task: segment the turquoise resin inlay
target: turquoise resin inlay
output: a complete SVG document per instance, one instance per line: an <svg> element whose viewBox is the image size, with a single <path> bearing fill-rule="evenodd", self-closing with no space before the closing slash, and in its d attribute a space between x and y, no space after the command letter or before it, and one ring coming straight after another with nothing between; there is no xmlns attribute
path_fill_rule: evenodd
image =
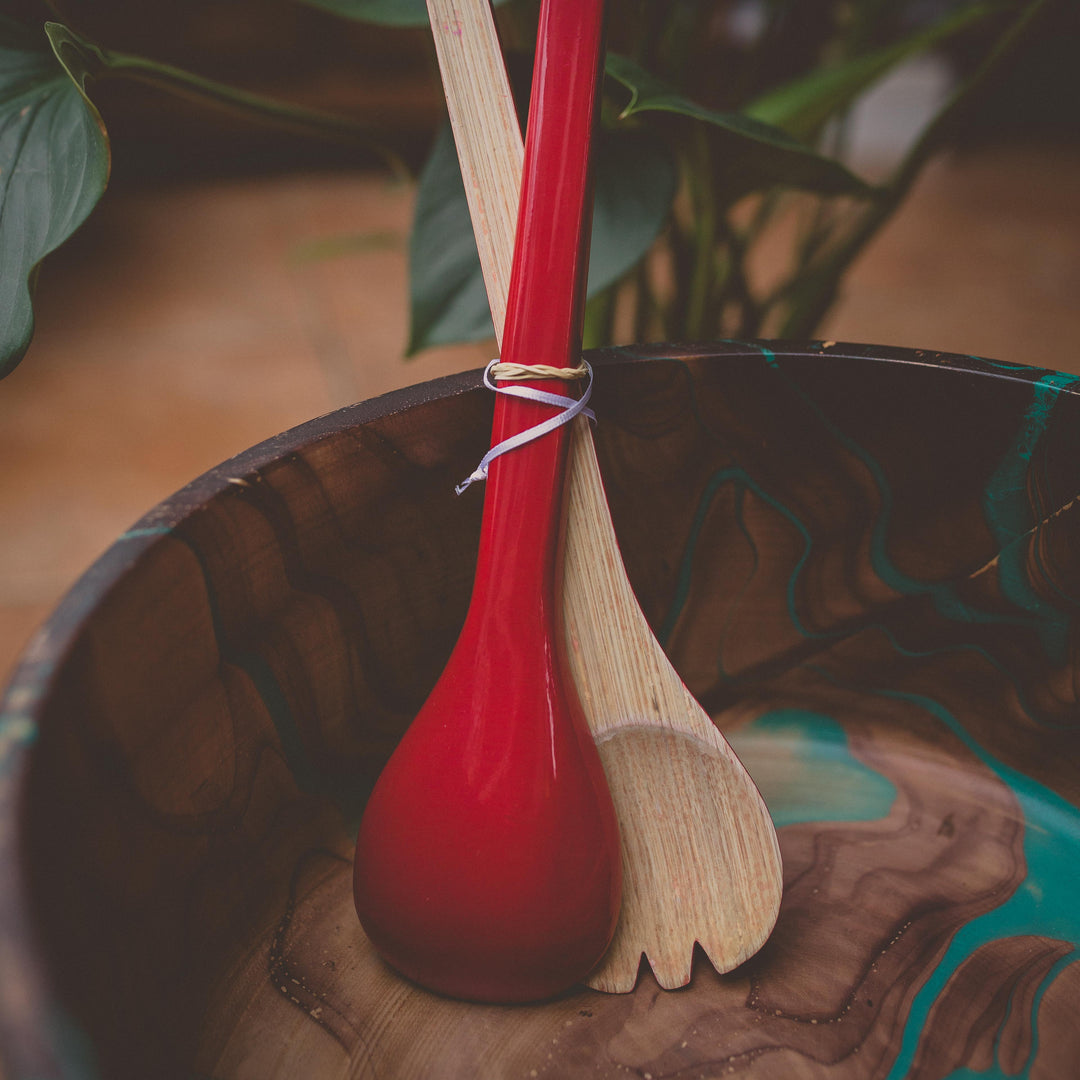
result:
<svg viewBox="0 0 1080 1080"><path fill-rule="evenodd" d="M730 745L749 768L777 827L804 822L875 820L887 815L896 796L896 788L888 779L861 763L851 754L847 734L839 723L828 716L803 710L783 709L765 713L744 727L728 734Z"/></svg>
<svg viewBox="0 0 1080 1080"><path fill-rule="evenodd" d="M962 927L917 995L907 1018L902 1045L886 1080L902 1080L911 1069L933 1005L961 966L983 946L1008 937L1035 935L1071 944L1074 950L1056 963L1042 980L1031 1005L1032 1048L1020 1074L1006 1074L997 1059L987 1071L953 1070L951 1080L1005 1080L1006 1076L1027 1075L1038 1053L1038 1009L1046 989L1066 967L1079 961L1080 928L1080 812L1051 789L1002 762L982 748L950 711L930 697L882 688L868 692L922 708L953 733L1014 793L1024 817L1025 880L1005 902ZM1011 445L985 486L982 503L988 527L998 544L997 571L1000 593L1012 606L1012 612L983 611L960 598L953 583L920 581L898 569L887 551L893 500L885 472L869 453L836 428L802 389L785 378L774 355L762 348L766 362L800 398L832 438L856 457L874 478L881 502L870 536L871 563L881 580L903 595L928 595L939 614L961 623L1005 623L1033 629L1051 662L1065 662L1069 629L1068 615L1041 597L1031 585L1028 563L1031 533L1064 507L1033 505L1027 477L1062 392L1078 383L1077 376L1047 373L1031 384L1031 398ZM792 708L767 713L731 736L732 746L747 760L778 827L818 821L871 821L887 813L895 791L890 782L852 757L842 726L829 717ZM724 485L735 485L737 522L753 551L755 572L759 556L741 518L741 495L751 490L797 529L805 545L790 573L786 592L793 626L805 637L827 638L839 635L809 633L795 608L796 585L813 551L808 528L773 494L763 490L737 466L715 472L700 500L684 552L673 603L661 631L670 634L691 591L692 563L711 505ZM1000 663L978 644L956 644L933 652L969 649L1002 671ZM879 626L899 656L931 655L903 649L886 626ZM772 751L780 762L763 760ZM1032 712L1016 687L1026 712ZM726 678L721 660L717 671Z"/></svg>
<svg viewBox="0 0 1080 1080"><path fill-rule="evenodd" d="M880 690L881 696L908 702L927 711L947 727L1015 793L1025 817L1024 848L1027 872L1024 882L1005 903L966 924L958 931L942 960L916 998L908 1018L900 1054L887 1080L901 1080L911 1065L930 1008L956 969L980 947L995 940L1026 934L1040 935L1080 945L1080 904L1076 895L1080 884L1080 815L1074 806L1037 781L995 759L974 740L952 714L936 701L920 695ZM1032 1008L1035 1014L1042 993L1063 967L1076 960L1074 953L1056 965L1044 981ZM955 1071L953 1077L974 1076L1004 1078L1005 1074L996 1066L989 1071L976 1074L966 1070ZM1025 1072L1037 1050L1037 1027L1032 1016L1033 1048Z"/></svg>
<svg viewBox="0 0 1080 1080"><path fill-rule="evenodd" d="M1080 903L1076 902L1080 878L1080 814L1071 804L1037 781L1005 765L983 750L948 710L925 696L882 690L876 694L926 710L962 740L1016 795L1025 819L1024 851L1027 868L1026 880L1005 903L962 927L912 1005L899 1054L887 1080L901 1080L910 1069L931 1008L959 967L982 946L999 939L1023 935L1039 935L1080 945ZM728 736L732 746L752 772L778 828L801 823L877 820L888 813L897 791L890 781L852 756L844 728L829 716L802 710L784 709L767 712ZM1037 1051L1037 1011L1045 988L1077 957L1073 952L1054 965L1039 988L1032 1005L1033 1048L1023 1076ZM957 1070L950 1074L951 1080L1006 1080L1008 1075L996 1064L988 1071Z"/></svg>
<svg viewBox="0 0 1080 1080"><path fill-rule="evenodd" d="M1032 400L1013 445L988 483L984 497L984 511L994 535L1001 547L998 563L998 577L1003 594L1017 607L1035 618L1043 646L1055 663L1063 663L1066 655L1069 619L1065 613L1042 600L1030 585L1026 567L1027 545L1019 542L1028 536L1043 518L1061 510L1056 506L1037 508L1038 513L1033 516L1028 491L1027 478L1033 454L1049 423L1052 411L1062 389L1076 384L1078 376L1050 373L1034 384Z"/></svg>

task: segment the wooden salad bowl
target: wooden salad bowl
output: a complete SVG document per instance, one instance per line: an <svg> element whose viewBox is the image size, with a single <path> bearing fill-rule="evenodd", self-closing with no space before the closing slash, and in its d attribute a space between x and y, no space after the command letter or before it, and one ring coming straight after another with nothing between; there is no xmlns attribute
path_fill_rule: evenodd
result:
<svg viewBox="0 0 1080 1080"><path fill-rule="evenodd" d="M648 617L687 684L724 731L758 782L779 828L786 888L777 929L759 956L724 977L700 960L686 990L661 992L647 970L628 996L578 990L539 1006L482 1006L436 997L401 980L370 951L352 909L351 860L354 827L373 780L440 673L467 609L482 495L453 493L486 448L493 400L474 372L406 389L305 424L220 466L153 510L95 563L30 645L0 707L0 1073L6 1078L620 1077L941 1078L960 1070L1074 1080L1080 1059L1080 545L1080 384L1071 376L973 358L858 346L754 344L640 347L596 353L596 443L628 572Z"/></svg>

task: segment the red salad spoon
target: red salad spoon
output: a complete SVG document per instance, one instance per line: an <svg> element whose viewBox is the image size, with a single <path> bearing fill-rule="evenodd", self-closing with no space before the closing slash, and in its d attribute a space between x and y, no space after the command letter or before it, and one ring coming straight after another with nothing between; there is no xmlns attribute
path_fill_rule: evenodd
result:
<svg viewBox="0 0 1080 1080"><path fill-rule="evenodd" d="M363 816L355 850L354 897L361 924L378 951L397 970L429 989L465 999L492 1001L536 1000L556 994L583 979L602 957L613 935L620 904L621 866L618 827L598 754L581 712L571 677L563 672L559 597L561 496L570 427L563 426L490 462L473 596L463 630L442 676L380 776ZM544 0L541 10L521 195L502 356L503 362L571 368L578 363L589 228L588 165L602 33L602 0ZM499 394L494 405L493 445L560 412L557 408ZM514 383L550 392L564 385L547 379Z"/></svg>

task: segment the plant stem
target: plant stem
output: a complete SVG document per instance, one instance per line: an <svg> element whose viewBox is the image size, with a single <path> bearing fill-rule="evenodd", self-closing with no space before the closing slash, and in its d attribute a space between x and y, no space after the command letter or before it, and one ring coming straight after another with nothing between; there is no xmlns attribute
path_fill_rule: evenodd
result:
<svg viewBox="0 0 1080 1080"><path fill-rule="evenodd" d="M671 301L667 308L664 336L670 340L683 340L688 336L685 331L688 299L693 263L690 232L692 221L688 224L681 220L680 206L676 205L666 239L671 258L671 267L673 282Z"/></svg>
<svg viewBox="0 0 1080 1080"><path fill-rule="evenodd" d="M666 337L666 327L664 311L656 295L647 259L639 263L634 273L633 281L635 306L634 311L633 340L640 343L652 339L652 329L657 326Z"/></svg>
<svg viewBox="0 0 1080 1080"><path fill-rule="evenodd" d="M582 331L582 349L595 348L612 344L617 283L592 296L586 303Z"/></svg>
<svg viewBox="0 0 1080 1080"><path fill-rule="evenodd" d="M410 170L396 153L376 141L367 126L351 118L282 102L233 87L179 68L133 55L115 52L94 45L64 28L64 37L54 42L54 48L68 46L78 49L94 78L119 77L147 83L202 104L257 118L282 128L350 144L358 144L379 157L399 180L411 179Z"/></svg>
<svg viewBox="0 0 1080 1080"><path fill-rule="evenodd" d="M691 340L700 340L706 336L705 325L714 279L714 254L716 241L717 213L713 188L711 149L704 129L699 126L694 128L694 161L690 173L690 188L692 211L695 216L693 263L686 317L686 335Z"/></svg>
<svg viewBox="0 0 1080 1080"><path fill-rule="evenodd" d="M748 237L752 237L752 233L742 234L732 226L731 221L721 218L718 224L718 238L726 255L722 267L718 256L716 275L721 287L715 291L713 304L718 313L712 320L712 336L736 333L740 336L748 336L748 327L759 328L763 315L763 308L753 295L746 274L746 259L748 251ZM728 301L737 304L742 313L737 327L726 328L722 326L723 308Z"/></svg>

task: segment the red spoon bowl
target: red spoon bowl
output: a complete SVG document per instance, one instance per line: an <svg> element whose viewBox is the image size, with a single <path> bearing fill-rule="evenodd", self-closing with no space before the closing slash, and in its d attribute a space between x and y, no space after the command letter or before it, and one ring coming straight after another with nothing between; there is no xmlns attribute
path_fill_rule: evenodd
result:
<svg viewBox="0 0 1080 1080"><path fill-rule="evenodd" d="M558 656L557 545L560 503L542 494L559 490L569 428L563 428L520 453L493 462L478 566L468 618L444 672L379 779L361 821L355 857L354 888L357 911L369 937L393 967L429 988L464 999L495 1001L538 1000L565 990L598 963L613 935L619 908L621 877L618 828L599 756ZM510 399L499 409L495 443L556 410Z"/></svg>

